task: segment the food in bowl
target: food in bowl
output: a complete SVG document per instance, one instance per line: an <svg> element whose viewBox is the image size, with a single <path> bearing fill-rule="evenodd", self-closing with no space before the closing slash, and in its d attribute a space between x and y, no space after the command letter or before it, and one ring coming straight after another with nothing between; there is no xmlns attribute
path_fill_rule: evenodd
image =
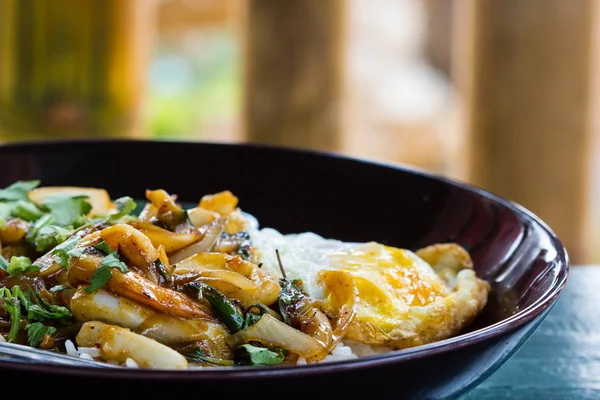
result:
<svg viewBox="0 0 600 400"><path fill-rule="evenodd" d="M260 228L255 218L241 211L236 196L228 191L203 196L195 207L186 208L164 190L147 190L145 204L137 215L138 204L128 196L114 201L104 189L72 187L39 187L39 181L20 181L0 191L0 339L122 366L167 369L245 366L292 365L348 359L397 350L437 341L456 335L475 318L487 302L490 285L476 276L468 252L455 243L434 244L415 252L374 243L349 243L321 237L313 233L282 234L271 228Z"/></svg>

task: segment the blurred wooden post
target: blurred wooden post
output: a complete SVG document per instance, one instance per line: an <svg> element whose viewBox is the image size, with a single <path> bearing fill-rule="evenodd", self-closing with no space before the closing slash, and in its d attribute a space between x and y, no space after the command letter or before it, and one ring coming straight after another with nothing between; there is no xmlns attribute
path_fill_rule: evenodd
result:
<svg viewBox="0 0 600 400"><path fill-rule="evenodd" d="M340 109L340 84L342 77L341 43L343 34L344 0L312 0L292 1L270 0L247 0L245 31L243 37L245 41L245 69L244 120L246 137L249 141L280 145L333 150L339 147Z"/></svg>
<svg viewBox="0 0 600 400"><path fill-rule="evenodd" d="M590 249L589 221L593 102L592 77L599 72L592 69L596 2L592 0L462 0L456 2L455 77L465 105L465 121L470 149L467 157L469 180L473 183L524 205L546 221L565 243L574 263L588 262Z"/></svg>

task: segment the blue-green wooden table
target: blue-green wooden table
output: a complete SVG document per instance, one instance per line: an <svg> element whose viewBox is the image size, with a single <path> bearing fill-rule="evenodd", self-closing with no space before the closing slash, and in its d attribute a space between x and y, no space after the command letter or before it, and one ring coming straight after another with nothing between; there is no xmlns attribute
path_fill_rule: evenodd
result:
<svg viewBox="0 0 600 400"><path fill-rule="evenodd" d="M558 302L542 324L520 350L488 379L460 400L519 399L582 400L591 399L600 400L600 266L573 266L567 284Z"/></svg>

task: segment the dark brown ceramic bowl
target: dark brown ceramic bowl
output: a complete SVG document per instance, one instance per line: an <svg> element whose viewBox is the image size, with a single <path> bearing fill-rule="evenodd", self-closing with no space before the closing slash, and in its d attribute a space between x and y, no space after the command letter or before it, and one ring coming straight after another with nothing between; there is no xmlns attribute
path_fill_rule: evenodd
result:
<svg viewBox="0 0 600 400"><path fill-rule="evenodd" d="M477 188L406 168L314 152L245 145L136 141L96 141L6 145L0 147L0 188L20 179L41 179L44 185L75 185L107 188L113 197L127 195L143 197L146 188L164 188L184 201L195 202L204 194L229 189L239 197L242 209L256 216L262 225L275 228L285 233L312 231L324 236L349 241L376 241L394 246L416 249L433 243L455 241L470 250L478 276L489 281L494 289L485 310L475 322L458 336L432 344L358 360L293 367L244 368L198 371L170 371L123 369L113 370L50 366L0 359L1 379L26 393L70 393L81 389L85 395L137 396L167 393L172 397L262 399L269 398L352 398L384 394L390 398L453 398L465 393L487 378L521 346L545 318L566 284L569 267L567 254L558 238L543 222L522 207Z"/></svg>

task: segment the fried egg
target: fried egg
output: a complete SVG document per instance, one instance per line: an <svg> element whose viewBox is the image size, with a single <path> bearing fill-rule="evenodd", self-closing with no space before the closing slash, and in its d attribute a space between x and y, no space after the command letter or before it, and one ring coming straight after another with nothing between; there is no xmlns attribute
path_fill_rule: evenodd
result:
<svg viewBox="0 0 600 400"><path fill-rule="evenodd" d="M471 259L466 250L456 244L436 244L414 252L375 243L347 243L336 240L325 239L313 233L283 235L273 229L265 228L251 233L257 260L268 273L281 276L275 252L279 251L287 278L302 280L309 295L319 298L324 295L318 272L324 270L341 270L349 272L352 276L358 291L356 315L343 340L369 345L400 349L428 343L447 338L458 333L470 323L486 304L491 285L476 276Z"/></svg>

